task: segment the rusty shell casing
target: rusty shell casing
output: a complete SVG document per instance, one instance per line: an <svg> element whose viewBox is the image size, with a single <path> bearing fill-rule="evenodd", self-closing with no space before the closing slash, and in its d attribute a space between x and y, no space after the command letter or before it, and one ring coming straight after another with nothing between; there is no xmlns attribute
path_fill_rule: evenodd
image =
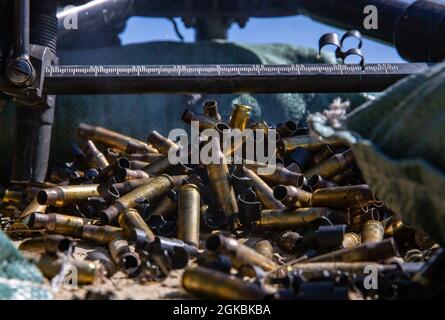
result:
<svg viewBox="0 0 445 320"><path fill-rule="evenodd" d="M151 176L155 176L163 173L173 167L173 165L170 161L168 157L169 156L164 155L163 157L156 161L143 168L142 171L146 172L147 174Z"/></svg>
<svg viewBox="0 0 445 320"><path fill-rule="evenodd" d="M349 233L345 233L343 237L342 247L346 249L356 247L361 244L361 239L359 235L355 233L351 232L347 232Z"/></svg>
<svg viewBox="0 0 445 320"><path fill-rule="evenodd" d="M82 231L81 238L84 240L95 242L102 245L108 245L114 238L122 235L122 229L117 227L107 226L85 225Z"/></svg>
<svg viewBox="0 0 445 320"><path fill-rule="evenodd" d="M260 219L256 223L258 227L264 230L287 230L292 229L306 225L306 224L318 219L321 217L327 216L336 211L328 208L301 208L299 209L293 209L271 210L262 210Z"/></svg>
<svg viewBox="0 0 445 320"><path fill-rule="evenodd" d="M150 182L153 178L148 178L146 179L138 179L130 180L123 182L113 184L113 187L118 191L121 196L126 194L141 186L146 184Z"/></svg>
<svg viewBox="0 0 445 320"><path fill-rule="evenodd" d="M183 114L181 118L185 123L189 124L193 121L195 121L199 122L199 129L201 130L210 129L214 129L219 122L213 118L209 117L204 114L194 112L190 110L186 109Z"/></svg>
<svg viewBox="0 0 445 320"><path fill-rule="evenodd" d="M39 204L37 200L37 197L34 197L34 198L30 203L22 212L19 217L19 219L23 219L29 217L32 213L36 212L41 213L45 213L48 206Z"/></svg>
<svg viewBox="0 0 445 320"><path fill-rule="evenodd" d="M144 142L119 133L99 126L92 126L84 123L80 123L78 127L78 136L82 138L92 140L99 143L103 144L108 147L112 147L117 148L128 153L143 153L147 152L154 153L159 153L156 149Z"/></svg>
<svg viewBox="0 0 445 320"><path fill-rule="evenodd" d="M74 244L74 239L60 235L48 235L46 236L29 238L20 243L19 250L31 252L42 252L51 254L55 254L58 252L67 252Z"/></svg>
<svg viewBox="0 0 445 320"><path fill-rule="evenodd" d="M242 131L246 128L249 121L250 115L252 108L248 106L239 104L235 104L229 121L229 125L231 128L238 129Z"/></svg>
<svg viewBox="0 0 445 320"><path fill-rule="evenodd" d="M254 162L256 163L246 163L245 166L250 169L254 171L257 175L267 183L273 185L289 185L294 186L300 188L303 186L305 179L304 175L291 171L287 169L281 164L276 164L275 167L274 173L270 174L265 174L261 172L260 168L264 168L268 165L260 163Z"/></svg>
<svg viewBox="0 0 445 320"><path fill-rule="evenodd" d="M219 146L218 148L218 163L211 163L206 166L211 185L215 193L215 197L219 206L227 217L233 214L238 212L238 207L236 198L234 190L230 183L230 179L228 167L224 154L221 151ZM214 139L211 143L215 143L218 144L218 140Z"/></svg>
<svg viewBox="0 0 445 320"><path fill-rule="evenodd" d="M118 222L122 229L122 233L124 237L128 239L133 229L139 229L145 232L147 240L150 243L155 240L155 235L143 219L137 210L131 208L124 211L119 215Z"/></svg>
<svg viewBox="0 0 445 320"><path fill-rule="evenodd" d="M133 180L142 179L148 179L150 178L149 174L141 170L133 170L125 168L120 168L117 173L116 176L119 181Z"/></svg>
<svg viewBox="0 0 445 320"><path fill-rule="evenodd" d="M147 141L151 144L162 154L168 155L169 152L171 148L174 148L176 151L179 147L176 143L160 134L160 133L154 130L150 134L147 139Z"/></svg>
<svg viewBox="0 0 445 320"><path fill-rule="evenodd" d="M218 105L216 101L214 100L208 100L203 103L203 112L207 117L212 118L219 122L223 121L222 120L222 118L219 112Z"/></svg>
<svg viewBox="0 0 445 320"><path fill-rule="evenodd" d="M57 207L62 207L72 202L76 201L85 200L91 197L99 197L98 184L91 184L87 185L78 185L58 186L53 188L45 189L40 190L37 194L37 202L41 205L49 205Z"/></svg>
<svg viewBox="0 0 445 320"><path fill-rule="evenodd" d="M109 250L112 257L116 264L117 264L129 275L136 275L137 270L138 270L140 265L140 261L139 257L136 253L131 251L130 247L127 240L122 237L118 236L110 241L109 246Z"/></svg>
<svg viewBox="0 0 445 320"><path fill-rule="evenodd" d="M52 213L48 214L32 213L29 219L29 223L28 224L31 229L44 229L51 233L64 235L71 236L75 238L79 238L81 236L84 225L88 223L85 220L79 217L72 216Z"/></svg>
<svg viewBox="0 0 445 320"><path fill-rule="evenodd" d="M281 138L286 138L293 135L297 131L298 127L298 124L294 121L290 120L277 126L276 131L280 134Z"/></svg>
<svg viewBox="0 0 445 320"><path fill-rule="evenodd" d="M89 167L91 168L95 168L101 170L102 170L109 166L110 164L109 162L103 153L99 151L99 150L96 146L93 141L89 140L88 140L84 146L84 151L86 156L86 160Z"/></svg>
<svg viewBox="0 0 445 320"><path fill-rule="evenodd" d="M252 179L255 190L259 200L265 208L270 209L283 209L286 207L280 201L276 200L273 194L273 190L253 171L247 168L244 169L246 176Z"/></svg>
<svg viewBox="0 0 445 320"><path fill-rule="evenodd" d="M117 200L110 206L104 210L100 214L100 218L103 224L112 224L116 222L119 214L123 211L127 209L132 208L137 205L136 200L139 198L143 198L152 201L160 197L165 194L168 190L172 188L174 184L170 176L166 175L161 175L161 176L154 178L146 184L139 187L128 193Z"/></svg>
<svg viewBox="0 0 445 320"><path fill-rule="evenodd" d="M286 205L286 206L290 208L305 207L310 207L312 194L302 189L291 186L279 185L273 189L273 195L275 199Z"/></svg>
<svg viewBox="0 0 445 320"><path fill-rule="evenodd" d="M383 224L376 220L369 220L362 226L361 233L361 237L362 243L370 243L379 242L383 240L384 234L384 229Z"/></svg>
<svg viewBox="0 0 445 320"><path fill-rule="evenodd" d="M178 239L182 240L186 243L199 247L200 216L201 202L199 189L196 185L188 184L183 186L179 189L178 206L178 211L177 234Z"/></svg>
<svg viewBox="0 0 445 320"><path fill-rule="evenodd" d="M305 260L305 262L332 262L336 261L347 262L374 261L382 261L394 257L398 255L398 250L394 238L390 238L380 242L370 243L364 243L358 246L352 248L339 250L328 253Z"/></svg>
<svg viewBox="0 0 445 320"><path fill-rule="evenodd" d="M277 266L275 262L257 252L253 249L245 245L240 243L236 240L232 238L225 237L219 234L214 234L207 239L206 244L207 250L227 255L231 260L234 267L238 268L245 264L250 264L255 265L261 268L266 271L274 270Z"/></svg>
<svg viewBox="0 0 445 320"><path fill-rule="evenodd" d="M270 241L266 240L260 240L254 244L254 250L269 259L273 259L272 258L274 254L274 250L272 245Z"/></svg>
<svg viewBox="0 0 445 320"><path fill-rule="evenodd" d="M79 284L92 284L103 275L104 269L95 263L90 261L79 260L71 259L70 264L76 269L77 273L77 280ZM45 277L50 279L54 277L59 274L64 263L64 260L55 256L49 255L43 255L37 263L37 266Z"/></svg>
<svg viewBox="0 0 445 320"><path fill-rule="evenodd" d="M241 278L229 275L225 273L218 271L202 267L186 269L182 277L182 287L188 292L199 297L214 299L231 300L258 300L263 299L268 295L257 285L244 282Z"/></svg>
<svg viewBox="0 0 445 320"><path fill-rule="evenodd" d="M372 204L376 202L374 195L370 189L368 185L355 185L353 186L348 186L329 188L315 190L312 194L311 205L315 207L322 207L327 206L333 208L341 208L339 209L350 208L365 207Z"/></svg>
<svg viewBox="0 0 445 320"><path fill-rule="evenodd" d="M332 177L338 174L347 169L350 164L356 160L351 149L350 149L340 154L336 154L328 159L309 169L304 171L304 175L307 176L319 175L323 177L328 178Z"/></svg>
<svg viewBox="0 0 445 320"><path fill-rule="evenodd" d="M327 143L320 138L315 136L307 135L298 135L290 137L283 139L283 143L281 146L280 154L286 154L298 148L303 148L309 150L307 151L316 152L323 148ZM330 141L329 144L335 147L339 147L343 145L343 142L339 141L333 142Z"/></svg>

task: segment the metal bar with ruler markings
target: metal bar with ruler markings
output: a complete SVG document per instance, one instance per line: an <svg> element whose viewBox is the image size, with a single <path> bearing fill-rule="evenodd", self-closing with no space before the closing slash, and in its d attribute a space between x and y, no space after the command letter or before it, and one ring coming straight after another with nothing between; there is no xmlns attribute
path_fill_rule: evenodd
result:
<svg viewBox="0 0 445 320"><path fill-rule="evenodd" d="M132 94L155 93L311 93L334 92L379 92L405 77L425 71L430 65L425 63L408 63L404 64L366 64L363 69L360 65L318 64L292 65L158 65L136 66L50 66L45 69L44 92L48 94L66 95L77 94Z"/></svg>

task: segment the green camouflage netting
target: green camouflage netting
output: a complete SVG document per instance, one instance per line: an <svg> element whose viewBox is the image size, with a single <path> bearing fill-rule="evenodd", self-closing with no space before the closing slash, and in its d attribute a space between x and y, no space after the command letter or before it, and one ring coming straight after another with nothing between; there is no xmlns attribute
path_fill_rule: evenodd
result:
<svg viewBox="0 0 445 320"><path fill-rule="evenodd" d="M0 300L27 300L31 299L35 300L40 299L51 299L52 296L48 288L43 285L44 279L39 270L35 265L23 257L4 233L0 230Z"/></svg>
<svg viewBox="0 0 445 320"><path fill-rule="evenodd" d="M81 122L104 126L144 140L152 129L165 134L173 128L186 128L179 118L186 107L200 109L200 105L205 99L214 98L218 100L223 118L228 119L234 101L254 106L253 119L263 118L269 123L292 119L297 121L305 118L307 110L317 111L329 105L338 94L255 94L245 95L191 96L182 95L106 96L58 97L55 125L53 131L52 164L68 160L68 142L74 139L77 125ZM244 64L332 63L334 58L328 57L318 58L315 50L285 45L244 45L222 42L179 43L175 42L156 42L118 47L90 50L59 52L60 64ZM8 125L0 126L0 145L3 150L12 150L13 136L13 123L14 108L9 107L0 113L0 122ZM12 157L8 151L0 159L0 178L4 181L9 173L8 167ZM342 98L351 100L353 106L357 106L368 100L365 94L341 94Z"/></svg>
<svg viewBox="0 0 445 320"><path fill-rule="evenodd" d="M441 244L445 244L445 106L445 64L439 64L422 74L405 79L388 89L386 93L371 103L366 103L349 115L344 127L350 131L335 130L325 124L323 117L317 115L310 118L311 127L324 137L340 137L351 144L366 180L380 199L384 201L390 208L401 215L407 223L422 229Z"/></svg>

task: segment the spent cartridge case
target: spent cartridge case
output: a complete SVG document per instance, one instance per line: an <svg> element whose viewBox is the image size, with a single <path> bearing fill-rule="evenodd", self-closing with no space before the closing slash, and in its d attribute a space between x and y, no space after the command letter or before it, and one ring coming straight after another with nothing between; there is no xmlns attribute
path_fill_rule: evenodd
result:
<svg viewBox="0 0 445 320"><path fill-rule="evenodd" d="M336 261L345 262L376 261L382 261L394 257L398 255L398 250L396 246L395 242L393 238L389 238L380 242L370 243L364 243L358 246L352 248L339 250L328 253L305 260L305 263L314 262L332 262Z"/></svg>
<svg viewBox="0 0 445 320"><path fill-rule="evenodd" d="M198 187L192 184L187 184L179 188L178 207L178 216L177 231L178 239L182 240L186 243L199 247L200 214L201 204L200 193Z"/></svg>
<svg viewBox="0 0 445 320"><path fill-rule="evenodd" d="M300 173L307 169L313 162L313 153L307 150L308 149L301 148L299 147L290 152L289 157L293 164L297 165Z"/></svg>
<svg viewBox="0 0 445 320"><path fill-rule="evenodd" d="M77 280L79 284L92 284L103 275L104 270L99 266L91 261L87 261L71 259L70 264L77 272ZM51 279L52 278L59 274L61 270L64 265L64 260L55 256L49 255L43 255L36 264L44 276Z"/></svg>
<svg viewBox="0 0 445 320"><path fill-rule="evenodd" d="M92 241L102 245L108 245L113 239L117 237L122 236L122 229L117 227L109 226L85 225L82 231L81 237L83 240Z"/></svg>
<svg viewBox="0 0 445 320"><path fill-rule="evenodd" d="M350 149L340 154L336 154L333 156L315 166L310 169L304 171L305 176L319 175L323 177L328 178L332 177L340 173L348 168L351 163L355 160L353 153L351 149Z"/></svg>
<svg viewBox="0 0 445 320"><path fill-rule="evenodd" d="M312 194L302 189L293 186L277 185L273 190L273 194L274 198L287 206L291 208L302 207L309 207L311 203Z"/></svg>
<svg viewBox="0 0 445 320"><path fill-rule="evenodd" d="M93 141L89 140L88 140L84 146L84 150L86 158L87 163L90 168L95 168L99 170L103 170L111 164L109 162L103 153L99 151L99 150L96 146Z"/></svg>
<svg viewBox="0 0 445 320"><path fill-rule="evenodd" d="M223 121L222 120L222 118L219 112L218 105L216 101L214 100L208 100L203 103L203 112L207 117L212 118L219 122Z"/></svg>
<svg viewBox="0 0 445 320"><path fill-rule="evenodd" d="M125 158L118 158L115 162L104 169L95 177L95 180L101 183L106 182L112 178L118 176L121 169L126 169L130 168L130 162Z"/></svg>
<svg viewBox="0 0 445 320"><path fill-rule="evenodd" d="M116 174L117 181L136 180L144 179L148 179L151 177L147 173L141 170L133 170L125 168L120 168Z"/></svg>
<svg viewBox="0 0 445 320"><path fill-rule="evenodd" d="M369 220L362 226L361 233L361 237L362 243L370 243L379 242L383 240L384 234L384 228L381 222L374 220Z"/></svg>
<svg viewBox="0 0 445 320"><path fill-rule="evenodd" d="M116 222L119 214L125 210L136 206L136 200L139 198L146 198L149 202L159 198L164 194L173 187L173 182L169 175L162 175L161 176L154 178L146 184L139 187L128 193L117 200L110 206L104 210L100 214L100 218L103 224L112 224Z"/></svg>
<svg viewBox="0 0 445 320"><path fill-rule="evenodd" d="M84 123L80 123L78 127L78 133L79 137L95 141L105 145L108 147L112 147L117 148L125 152L130 153L143 153L147 152L154 153L158 153L156 149L155 149L144 142L119 133L97 126L92 126Z"/></svg>
<svg viewBox="0 0 445 320"><path fill-rule="evenodd" d="M106 274L107 277L111 277L115 272L116 270L116 266L108 252L102 248L91 251L89 252L88 252L86 258L85 256L85 261L90 261L100 265L104 270Z"/></svg>
<svg viewBox="0 0 445 320"><path fill-rule="evenodd" d="M276 164L275 167L274 173L268 174L261 173L261 170L257 170L262 167L266 167L266 164L256 163L246 163L245 166L250 169L254 170L257 175L266 182L272 185L289 185L294 186L300 188L303 186L305 179L304 175L291 171L287 169L281 164Z"/></svg>
<svg viewBox="0 0 445 320"><path fill-rule="evenodd" d="M258 227L264 230L285 230L292 229L304 226L309 223L318 219L321 217L325 217L335 212L334 210L327 208L301 208L299 209L292 209L270 210L263 210L261 214L261 218L256 223Z"/></svg>
<svg viewBox="0 0 445 320"><path fill-rule="evenodd" d="M264 121L259 121L255 123L250 127L253 130L264 130L264 134L267 135L269 129L269 125Z"/></svg>
<svg viewBox="0 0 445 320"><path fill-rule="evenodd" d="M211 299L242 300L253 300L264 299L267 295L258 285L246 283L241 279L237 277L231 276L222 272L200 267L195 268L190 268L185 271L182 278L182 285L185 290L197 296Z"/></svg>
<svg viewBox="0 0 445 320"><path fill-rule="evenodd" d="M145 162L149 164L154 162L165 156L159 153L135 153L129 154L123 153L118 150L112 148L108 148L107 150L107 154L108 158L115 161L117 159L123 157L129 160L130 161L136 161Z"/></svg>
<svg viewBox="0 0 445 320"><path fill-rule="evenodd" d="M329 145L327 145L323 147L317 152L312 155L313 159L313 161L315 164L319 164L335 155L335 152L333 147Z"/></svg>
<svg viewBox="0 0 445 320"><path fill-rule="evenodd" d="M356 247L361 244L361 239L359 235L355 233L351 232L347 232L349 233L345 233L343 237L342 247L346 249Z"/></svg>
<svg viewBox="0 0 445 320"><path fill-rule="evenodd" d="M137 210L131 208L124 211L119 215L118 222L122 229L122 233L124 237L128 239L131 234L132 230L139 229L145 232L147 239L149 243L155 241L155 235L143 219Z"/></svg>
<svg viewBox="0 0 445 320"><path fill-rule="evenodd" d="M229 121L229 125L231 128L238 129L242 131L246 128L249 121L250 115L250 113L252 109L251 107L245 105L235 104Z"/></svg>
<svg viewBox="0 0 445 320"><path fill-rule="evenodd" d="M139 256L134 252L132 252L129 245L127 240L122 237L116 236L109 244L109 250L113 259L122 269L128 276L132 277L137 276L138 272L139 272L140 262Z"/></svg>
<svg viewBox="0 0 445 320"><path fill-rule="evenodd" d="M178 203L176 199L176 193L173 191L169 191L159 202L155 208L151 211L151 215L155 215L162 216L166 218L174 216L177 211L178 205Z"/></svg>
<svg viewBox="0 0 445 320"><path fill-rule="evenodd" d="M173 167L173 165L170 161L168 157L169 156L164 155L163 157L156 161L143 168L142 171L146 172L149 176L155 176L166 172Z"/></svg>
<svg viewBox="0 0 445 320"><path fill-rule="evenodd" d="M238 207L235 194L232 186L230 182L230 179L228 167L225 157L220 148L218 139L214 139L209 143L214 143L219 147L215 148L218 150L217 159L217 163L211 163L206 166L211 185L214 192L216 200L219 206L227 217L228 217L238 212Z"/></svg>
<svg viewBox="0 0 445 320"><path fill-rule="evenodd" d="M91 197L99 197L98 184L90 184L88 185L78 185L58 186L53 188L45 189L40 190L37 194L37 200L38 204L43 205L49 205L57 207L62 207L66 205L75 201L85 200Z"/></svg>
<svg viewBox="0 0 445 320"><path fill-rule="evenodd" d="M284 209L285 207L281 202L276 199L273 194L273 190L253 171L245 167L245 172L248 178L252 179L255 190L259 200L265 208L270 209Z"/></svg>
<svg viewBox="0 0 445 320"><path fill-rule="evenodd" d="M225 237L219 234L216 234L209 237L206 242L206 246L208 250L219 253L229 256L235 268L238 268L245 264L252 264L261 267L263 270L268 271L273 270L277 267L276 263L255 251L255 250L245 245L240 243L232 238Z"/></svg>
<svg viewBox="0 0 445 320"><path fill-rule="evenodd" d="M199 129L201 130L210 129L214 129L219 122L213 118L209 117L204 114L197 113L190 110L186 109L181 118L185 123L191 124L192 121L197 121L199 124Z"/></svg>
<svg viewBox="0 0 445 320"><path fill-rule="evenodd" d="M280 153L284 155L291 152L297 148L303 148L309 150L307 151L316 152L323 148L327 143L320 138L315 136L307 135L298 135L283 139L283 143L281 147ZM338 141L334 142L330 141L329 144L338 147L342 146L344 142Z"/></svg>
<svg viewBox="0 0 445 320"><path fill-rule="evenodd" d="M146 179L136 179L118 183L113 184L113 186L118 192L121 196L126 194L141 186L147 184L151 179L152 181L151 177Z"/></svg>
<svg viewBox="0 0 445 320"><path fill-rule="evenodd" d="M308 178L307 181L308 186L314 191L320 189L337 187L338 185L334 183L319 175L315 175L313 176Z"/></svg>
<svg viewBox="0 0 445 320"><path fill-rule="evenodd" d="M31 229L44 229L51 233L70 236L77 238L81 236L83 228L87 223L85 220L79 217L65 215L52 213L48 214L32 213L29 219L29 223L28 224Z"/></svg>
<svg viewBox="0 0 445 320"><path fill-rule="evenodd" d="M44 253L55 254L58 252L68 252L74 244L74 240L72 238L59 235L48 235L46 236L29 238L20 243L19 249L23 251Z"/></svg>
<svg viewBox="0 0 445 320"><path fill-rule="evenodd" d="M154 130L154 132L153 130L149 136L148 135L147 141L152 145L162 154L168 155L169 152L172 147L176 151L179 147L176 143L160 134L160 133Z"/></svg>
<svg viewBox="0 0 445 320"><path fill-rule="evenodd" d="M312 194L311 205L315 207L327 207L343 209L346 208L350 208L365 207L372 204L376 202L376 200L368 185L356 185L350 186L328 188L315 190Z"/></svg>

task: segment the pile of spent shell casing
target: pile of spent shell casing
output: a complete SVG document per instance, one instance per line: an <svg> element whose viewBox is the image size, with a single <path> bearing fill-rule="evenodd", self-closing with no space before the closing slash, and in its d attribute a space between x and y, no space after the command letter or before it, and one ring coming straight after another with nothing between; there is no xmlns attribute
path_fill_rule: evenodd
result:
<svg viewBox="0 0 445 320"><path fill-rule="evenodd" d="M38 265L46 277L51 278L60 273L63 263L77 244L85 242L98 249L90 251L84 260L71 259L78 270L80 283L91 284L120 270L136 281L147 279L162 281L173 270L185 270L182 275L182 286L188 294L198 297L225 299L299 299L406 298L413 292L427 296L435 294L438 272L444 266L443 249L420 231L406 224L377 198L363 179L351 149L340 141L324 141L293 121L271 126L264 121L251 122L249 106L235 105L228 123L222 122L216 101L206 101L201 114L187 109L181 117L184 122L197 125L200 135L198 141L185 144L170 139L153 130L145 142L101 127L81 123L78 128L80 142L72 144L73 161L53 168L47 182L22 189L2 188L2 228L13 238L25 238L19 248L24 251L42 253ZM248 148L259 148L263 144L264 149L273 145L270 163L261 162L256 153L251 157ZM208 149L213 162L191 161L193 149L200 151ZM233 132L245 133L251 129L253 136L245 135L227 148L226 138ZM172 161L172 155L185 154L179 162ZM262 170L271 165L272 171Z"/></svg>

